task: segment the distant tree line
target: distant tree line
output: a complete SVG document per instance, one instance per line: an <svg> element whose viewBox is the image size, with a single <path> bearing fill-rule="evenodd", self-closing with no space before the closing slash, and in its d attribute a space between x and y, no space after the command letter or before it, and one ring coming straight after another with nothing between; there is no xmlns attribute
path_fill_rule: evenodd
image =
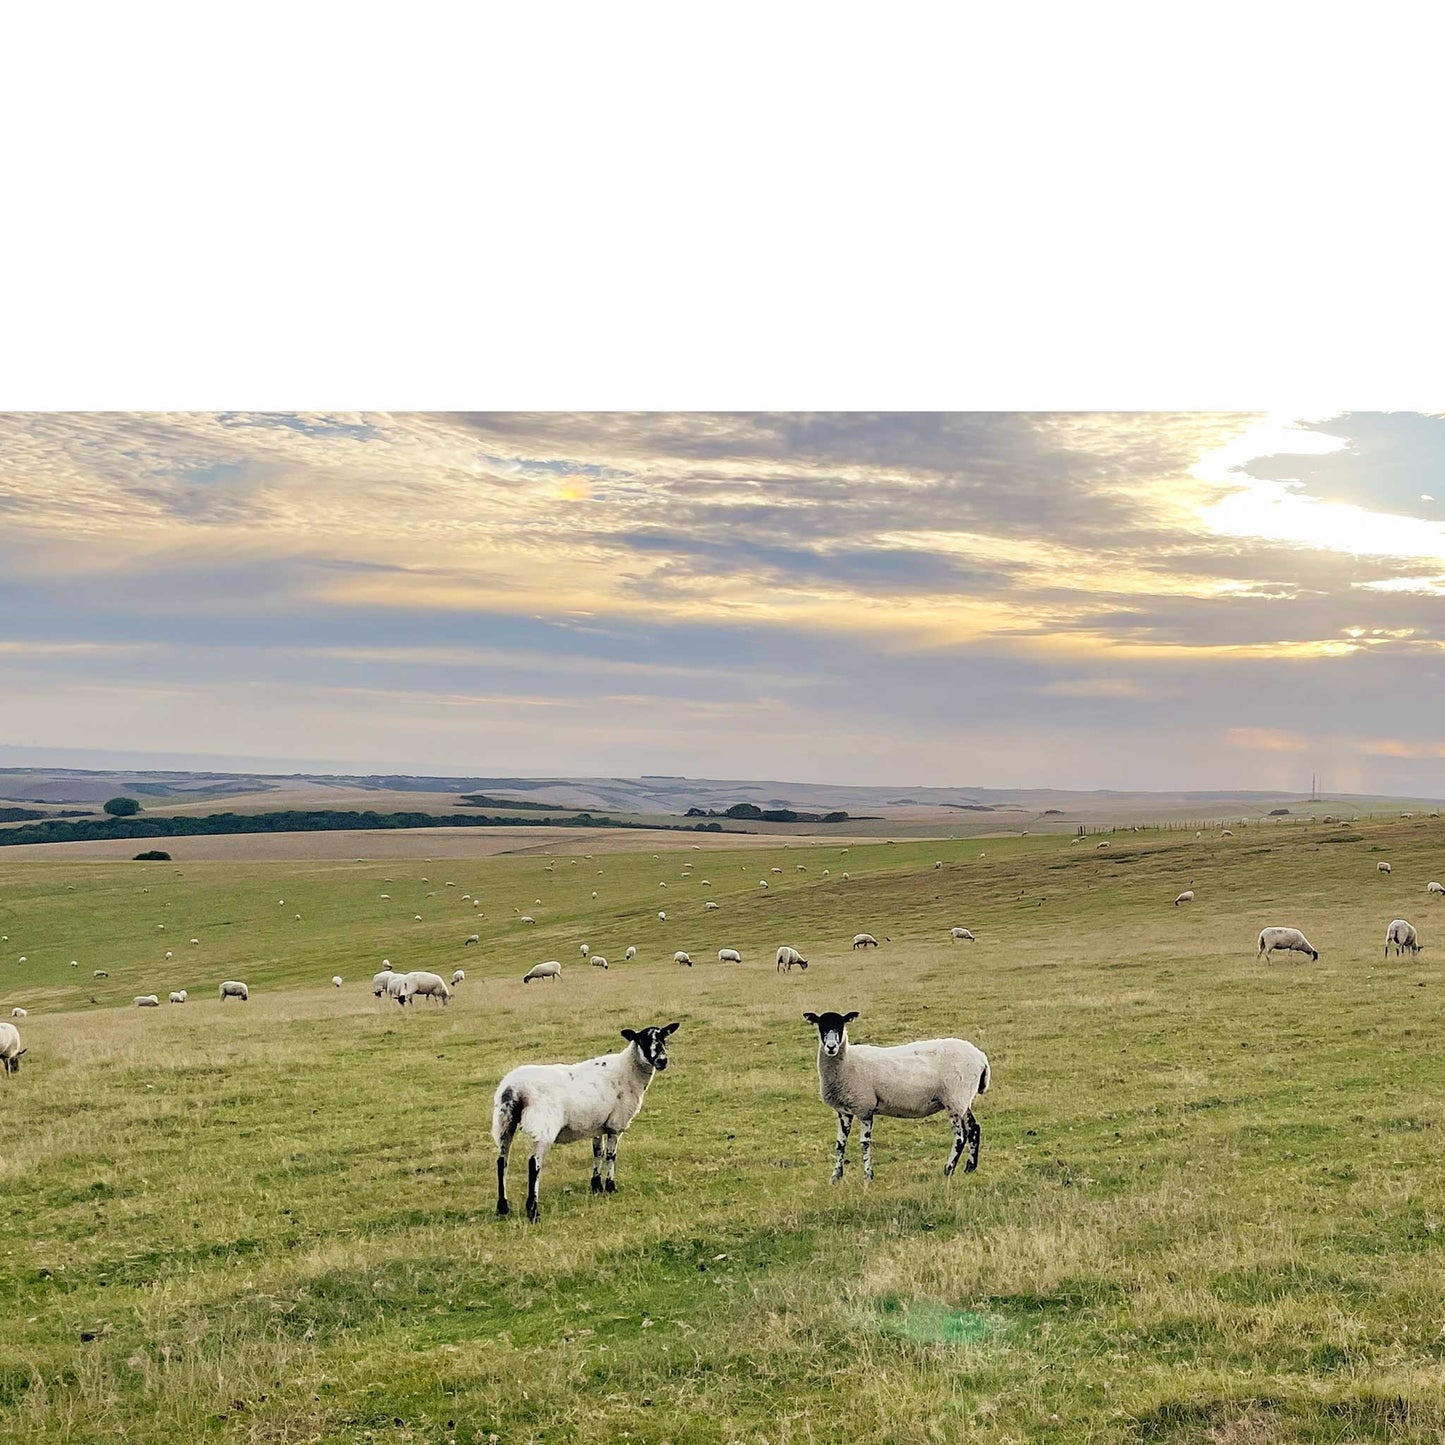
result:
<svg viewBox="0 0 1445 1445"><path fill-rule="evenodd" d="M693 807L687 810L684 816L762 821L777 823L839 823L849 821L851 816L845 811L836 811L823 814L800 812L789 809L764 809L755 804L743 802L735 804L720 812Z"/></svg>
<svg viewBox="0 0 1445 1445"><path fill-rule="evenodd" d="M9 823L26 822L54 817L69 818L90 816L90 810L63 810L51 813L36 809L20 807L0 807L0 823Z"/></svg>
<svg viewBox="0 0 1445 1445"><path fill-rule="evenodd" d="M102 840L109 838L152 838L238 834L457 827L521 826L588 827L681 831L723 831L721 824L669 825L595 817L586 812L564 817L491 816L474 814L434 814L410 811L390 813L332 810L287 810L249 814L221 813L200 816L88 817L72 821L51 818L0 831L0 847L23 844Z"/></svg>

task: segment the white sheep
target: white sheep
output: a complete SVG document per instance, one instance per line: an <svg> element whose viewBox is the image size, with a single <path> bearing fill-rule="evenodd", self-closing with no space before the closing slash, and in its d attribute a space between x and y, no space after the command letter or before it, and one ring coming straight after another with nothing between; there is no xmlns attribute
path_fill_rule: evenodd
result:
<svg viewBox="0 0 1445 1445"><path fill-rule="evenodd" d="M428 971L413 971L404 975L402 986L396 995L398 1004L404 1006L419 997L426 997L444 1006L448 1003L451 995L448 985L439 975Z"/></svg>
<svg viewBox="0 0 1445 1445"><path fill-rule="evenodd" d="M593 890L591 894L592 900L596 900L598 896L597 891Z"/></svg>
<svg viewBox="0 0 1445 1445"><path fill-rule="evenodd" d="M386 994L389 981L395 976L389 966L374 975L372 982L374 997L381 997Z"/></svg>
<svg viewBox="0 0 1445 1445"><path fill-rule="evenodd" d="M199 946L199 938L191 938L189 942L191 946Z"/></svg>
<svg viewBox="0 0 1445 1445"><path fill-rule="evenodd" d="M520 920L521 923L526 924L535 924L536 921L534 917L527 915L523 915Z"/></svg>
<svg viewBox="0 0 1445 1445"><path fill-rule="evenodd" d="M772 867L770 870L771 873L780 875L783 871L781 867Z"/></svg>
<svg viewBox="0 0 1445 1445"><path fill-rule="evenodd" d="M559 961L553 960L537 964L523 977L524 984L536 980L549 978L560 979L562 972L562 967Z"/></svg>
<svg viewBox="0 0 1445 1445"><path fill-rule="evenodd" d="M109 976L108 972L103 970L97 970L93 972L93 978L98 979L108 978Z"/></svg>
<svg viewBox="0 0 1445 1445"><path fill-rule="evenodd" d="M164 954L166 960L170 960L174 957L172 951L166 951L165 956Z"/></svg>
<svg viewBox="0 0 1445 1445"><path fill-rule="evenodd" d="M387 976L383 991L386 997L393 1000L401 1000L404 991L406 975L398 972L393 972Z"/></svg>
<svg viewBox="0 0 1445 1445"><path fill-rule="evenodd" d="M718 911L721 906L709 900L704 904L705 911Z"/></svg>
<svg viewBox="0 0 1445 1445"><path fill-rule="evenodd" d="M0 1021L0 1063L6 1076L19 1073L21 1059L28 1050L22 1046L18 1029L11 1023Z"/></svg>
<svg viewBox="0 0 1445 1445"><path fill-rule="evenodd" d="M673 954L673 962L676 964L685 965L692 968L693 963L688 953L680 950Z"/></svg>
<svg viewBox="0 0 1445 1445"><path fill-rule="evenodd" d="M666 922L667 920L667 916L665 911L659 911L657 916L658 916L659 921Z"/></svg>
<svg viewBox="0 0 1445 1445"><path fill-rule="evenodd" d="M590 961L593 968L600 968L605 970L609 968L609 963L605 956L593 954Z"/></svg>
<svg viewBox="0 0 1445 1445"><path fill-rule="evenodd" d="M705 887L712 887L710 880L706 879L700 879L700 886Z"/></svg>
<svg viewBox="0 0 1445 1445"><path fill-rule="evenodd" d="M331 981L334 987L339 988L343 987L343 981L342 977L338 975L334 975Z"/></svg>
<svg viewBox="0 0 1445 1445"><path fill-rule="evenodd" d="M935 862L933 866L935 871L940 870L944 867L944 863L940 860Z"/></svg>
<svg viewBox="0 0 1445 1445"><path fill-rule="evenodd" d="M790 972L795 966L805 970L808 966L808 960L795 948L789 945L782 945L777 949L776 958L776 967L779 972Z"/></svg>
<svg viewBox="0 0 1445 1445"><path fill-rule="evenodd" d="M11 1009L11 1018L23 1018L28 1017L28 1012L24 1007L17 1006Z"/></svg>
<svg viewBox="0 0 1445 1445"><path fill-rule="evenodd" d="M1392 871L1391 863L1385 861L1377 862L1377 871L1382 874L1390 874Z"/></svg>
<svg viewBox="0 0 1445 1445"><path fill-rule="evenodd" d="M844 871L841 876L842 881L850 881L851 873Z"/></svg>
<svg viewBox="0 0 1445 1445"><path fill-rule="evenodd" d="M729 962L742 963L742 957L739 951L729 948L723 948L718 951L718 962Z"/></svg>
<svg viewBox="0 0 1445 1445"><path fill-rule="evenodd" d="M1434 895L1445 895L1445 886L1436 881L1430 881L1427 886L1427 893Z"/></svg>
<svg viewBox="0 0 1445 1445"><path fill-rule="evenodd" d="M1233 835L1232 830L1226 828L1221 831L1221 837L1232 837Z"/></svg>
<svg viewBox="0 0 1445 1445"><path fill-rule="evenodd" d="M625 952L624 957L626 961L630 961L636 957L637 950L635 946L628 946Z"/></svg>
<svg viewBox="0 0 1445 1445"><path fill-rule="evenodd" d="M1410 953L1412 957L1418 955L1423 946L1419 944L1417 931L1413 925L1402 919L1396 919L1391 922L1387 931L1384 948L1384 956L1388 958L1391 945L1395 947L1397 957L1406 952Z"/></svg>
<svg viewBox="0 0 1445 1445"><path fill-rule="evenodd" d="M586 943L580 944L580 952L583 957L587 957L590 952L590 946Z"/></svg>
<svg viewBox="0 0 1445 1445"><path fill-rule="evenodd" d="M963 941L972 942L976 941L975 937L970 930L964 927L956 926L950 929L950 936L953 941Z"/></svg>
<svg viewBox="0 0 1445 1445"><path fill-rule="evenodd" d="M510 1071L501 1081L494 1097L492 1133L497 1146L498 1215L509 1214L505 1182L511 1142L519 1129L531 1139L526 1210L529 1220L539 1219L538 1186L542 1166L552 1145L591 1138L593 1145L592 1191L614 1193L618 1139L636 1117L651 1079L668 1065L665 1041L680 1025L675 1023L621 1032L628 1045L621 1053L601 1056L575 1064L523 1065ZM605 1154L606 1180L604 1185L601 1166Z"/></svg>
<svg viewBox="0 0 1445 1445"><path fill-rule="evenodd" d="M136 1007L146 1008L159 1007L160 1005L158 996L154 994L135 996L134 1003Z"/></svg>
<svg viewBox="0 0 1445 1445"><path fill-rule="evenodd" d="M861 948L874 947L878 947L878 939L869 933L859 933L854 936L852 946L855 950Z"/></svg>
<svg viewBox="0 0 1445 1445"><path fill-rule="evenodd" d="M169 1003L174 1004L183 1004L187 1002L188 992L185 990L172 991L169 996Z"/></svg>
<svg viewBox="0 0 1445 1445"><path fill-rule="evenodd" d="M1174 901L1174 906L1177 907L1186 903L1192 903L1196 896L1191 888L1180 893Z"/></svg>
<svg viewBox="0 0 1445 1445"><path fill-rule="evenodd" d="M230 980L223 982L220 986L219 994L220 1000L224 1001L228 998L235 998L243 1002L249 1000L249 991L247 985L241 981Z"/></svg>
<svg viewBox="0 0 1445 1445"><path fill-rule="evenodd" d="M1107 849L1111 846L1107 839L1096 844L1096 850L1102 850Z"/></svg>
<svg viewBox="0 0 1445 1445"><path fill-rule="evenodd" d="M453 988L465 981L466 976L464 970L458 969L453 972L450 983Z"/></svg>
<svg viewBox="0 0 1445 1445"><path fill-rule="evenodd" d="M464 946L470 946L480 942L480 935L475 933L466 937L464 941Z"/></svg>
<svg viewBox="0 0 1445 1445"><path fill-rule="evenodd" d="M970 1106L991 1085L990 1068L985 1054L970 1042L956 1038L938 1038L889 1047L850 1044L846 1025L859 1016L855 1010L846 1014L805 1012L803 1016L819 1033L818 1068L822 1100L837 1113L838 1127L832 1183L843 1178L845 1150L854 1117L860 1120L864 1180L873 1179L871 1148L873 1117L923 1118L946 1110L954 1129L954 1144L944 1168L945 1177L951 1176L966 1148L965 1172L973 1172L978 1163L982 1132Z"/></svg>
<svg viewBox="0 0 1445 1445"><path fill-rule="evenodd" d="M765 880L760 880L758 885L759 889L766 891L769 890L770 884Z"/></svg>
<svg viewBox="0 0 1445 1445"><path fill-rule="evenodd" d="M1310 954L1312 961L1318 961L1319 954L1308 941L1299 929L1288 927L1266 927L1259 933L1257 958L1262 956L1267 960L1274 951L1294 951Z"/></svg>

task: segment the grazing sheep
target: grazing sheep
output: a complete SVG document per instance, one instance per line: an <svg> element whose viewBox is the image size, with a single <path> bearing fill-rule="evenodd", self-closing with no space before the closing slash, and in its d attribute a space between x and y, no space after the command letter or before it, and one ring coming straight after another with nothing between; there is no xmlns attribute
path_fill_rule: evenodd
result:
<svg viewBox="0 0 1445 1445"><path fill-rule="evenodd" d="M772 867L770 870L771 873L776 874L781 874L783 870L779 867Z"/></svg>
<svg viewBox="0 0 1445 1445"><path fill-rule="evenodd" d="M718 962L729 962L742 963L742 957L739 951L729 948L723 948L718 951Z"/></svg>
<svg viewBox="0 0 1445 1445"><path fill-rule="evenodd" d="M1319 955L1300 930L1288 927L1267 927L1262 930L1259 936L1257 957L1263 957L1267 960L1274 951L1294 951L1310 954L1312 961L1317 961Z"/></svg>
<svg viewBox="0 0 1445 1445"><path fill-rule="evenodd" d="M136 996L134 1000L134 1006L142 1008L160 1007L158 996L154 994L148 995Z"/></svg>
<svg viewBox="0 0 1445 1445"><path fill-rule="evenodd" d="M598 895L596 890L592 890L591 897L593 900L597 900Z"/></svg>
<svg viewBox="0 0 1445 1445"><path fill-rule="evenodd" d="M658 916L659 921L666 922L667 920L667 916L665 911L659 911Z"/></svg>
<svg viewBox="0 0 1445 1445"><path fill-rule="evenodd" d="M681 1025L676 1023L620 1031L628 1046L620 1053L600 1056L575 1064L523 1065L510 1071L500 1082L494 1098L492 1133L497 1146L498 1215L507 1215L506 1172L511 1143L519 1128L531 1139L526 1210L529 1221L539 1219L538 1186L542 1166L552 1145L592 1138L594 1163L591 1186L594 1193L616 1191L615 1170L618 1140L638 1114L653 1075L668 1068L665 1040ZM606 1180L601 1176L604 1154L606 1161Z"/></svg>
<svg viewBox="0 0 1445 1445"><path fill-rule="evenodd" d="M580 947L581 954L584 958L587 957L590 952L590 947L587 943L583 943Z"/></svg>
<svg viewBox="0 0 1445 1445"><path fill-rule="evenodd" d="M674 963L681 964L692 967L693 963L688 953L680 950L674 953L673 958Z"/></svg>
<svg viewBox="0 0 1445 1445"><path fill-rule="evenodd" d="M381 971L374 975L372 982L374 997L382 997L387 991L387 985L395 975L388 964Z"/></svg>
<svg viewBox="0 0 1445 1445"><path fill-rule="evenodd" d="M527 915L523 915L520 920L521 923L526 924L535 924L536 921L534 917Z"/></svg>
<svg viewBox="0 0 1445 1445"><path fill-rule="evenodd" d="M706 879L700 879L700 886L707 887L712 887L710 880Z"/></svg>
<svg viewBox="0 0 1445 1445"><path fill-rule="evenodd" d="M1096 850L1102 850L1107 849L1111 846L1107 839L1096 844Z"/></svg>
<svg viewBox="0 0 1445 1445"><path fill-rule="evenodd" d="M103 970L97 970L93 972L93 978L98 979L108 978L109 976L108 972Z"/></svg>
<svg viewBox="0 0 1445 1445"><path fill-rule="evenodd" d="M172 951L166 951L165 956L165 960L170 960L174 957Z"/></svg>
<svg viewBox="0 0 1445 1445"><path fill-rule="evenodd" d="M390 901L390 895L385 893L380 895L380 899L384 901Z"/></svg>
<svg viewBox="0 0 1445 1445"><path fill-rule="evenodd" d="M845 871L841 874L842 881L850 881L851 874Z"/></svg>
<svg viewBox="0 0 1445 1445"><path fill-rule="evenodd" d="M1427 893L1435 895L1445 895L1445 886L1436 881L1430 881L1427 886Z"/></svg>
<svg viewBox="0 0 1445 1445"><path fill-rule="evenodd" d="M1232 831L1226 828L1222 830L1221 835L1223 837L1232 837L1233 835Z"/></svg>
<svg viewBox="0 0 1445 1445"><path fill-rule="evenodd" d="M228 998L235 998L243 1002L249 1000L249 991L247 985L241 981L230 980L224 982L220 985L219 994L220 1000L224 1001Z"/></svg>
<svg viewBox="0 0 1445 1445"><path fill-rule="evenodd" d="M419 997L426 997L444 1006L448 1003L451 995L448 985L439 975L428 971L411 971L404 976L402 985L396 996L398 1004L404 1006Z"/></svg>
<svg viewBox="0 0 1445 1445"><path fill-rule="evenodd" d="M1410 953L1412 957L1418 955L1424 945L1419 945L1417 931L1413 925L1402 919L1395 919L1389 924L1384 947L1384 956L1388 958L1391 945L1395 947L1397 957L1406 952Z"/></svg>
<svg viewBox="0 0 1445 1445"><path fill-rule="evenodd" d="M331 981L334 987L341 988L343 984L343 980L340 975L333 976Z"/></svg>
<svg viewBox="0 0 1445 1445"><path fill-rule="evenodd" d="M169 996L169 1003L174 1004L184 1004L187 1000L188 994L186 990L180 990L178 991L172 991Z"/></svg>
<svg viewBox="0 0 1445 1445"><path fill-rule="evenodd" d="M830 876L830 870L826 868L822 870L821 876L826 877Z"/></svg>
<svg viewBox="0 0 1445 1445"><path fill-rule="evenodd" d="M536 980L551 978L560 979L562 972L562 967L559 961L545 961L534 966L523 978L524 984Z"/></svg>
<svg viewBox="0 0 1445 1445"><path fill-rule="evenodd" d="M22 1046L19 1031L12 1023L0 1022L0 1062L6 1075L17 1074L20 1070L20 1061L28 1050Z"/></svg>
<svg viewBox="0 0 1445 1445"><path fill-rule="evenodd" d="M593 968L601 968L605 970L609 968L609 963L605 956L593 954L590 961Z"/></svg>
<svg viewBox="0 0 1445 1445"><path fill-rule="evenodd" d="M387 978L384 987L385 996L390 999L400 1000L404 991L406 975L398 972L392 972Z"/></svg>
<svg viewBox="0 0 1445 1445"><path fill-rule="evenodd" d="M714 902L710 901L706 901L704 906L706 911L718 911L720 906Z"/></svg>
<svg viewBox="0 0 1445 1445"><path fill-rule="evenodd" d="M451 986L454 987L465 981L465 972L461 969L456 969L453 974L450 981Z"/></svg>
<svg viewBox="0 0 1445 1445"><path fill-rule="evenodd" d="M189 941L190 945L195 946L199 945L199 938L191 938Z"/></svg>
<svg viewBox="0 0 1445 1445"><path fill-rule="evenodd" d="M794 966L806 970L808 962L795 947L783 945L778 948L776 955L776 967L778 972L790 972Z"/></svg>
<svg viewBox="0 0 1445 1445"><path fill-rule="evenodd" d="M940 860L935 862L933 866L935 871L943 869L944 863Z"/></svg>
<svg viewBox="0 0 1445 1445"><path fill-rule="evenodd" d="M874 947L878 947L878 940L872 935L868 933L859 933L854 936L852 946L855 950L861 948Z"/></svg>
<svg viewBox="0 0 1445 1445"><path fill-rule="evenodd" d="M1392 872L1391 863L1382 861L1377 863L1377 871L1382 874L1389 874Z"/></svg>
<svg viewBox="0 0 1445 1445"><path fill-rule="evenodd" d="M808 871L807 866L799 863L796 867L796 871L803 872Z"/></svg>
<svg viewBox="0 0 1445 1445"><path fill-rule="evenodd" d="M1185 903L1192 903L1195 898L1194 890L1190 889L1182 892L1178 895L1174 901L1174 906L1177 907Z"/></svg>
<svg viewBox="0 0 1445 1445"><path fill-rule="evenodd" d="M624 955L625 960L629 961L635 958L637 951L636 946L628 946Z"/></svg>
<svg viewBox="0 0 1445 1445"><path fill-rule="evenodd" d="M479 934L473 934L468 936L464 941L464 946L470 946L479 943L480 939Z"/></svg>
<svg viewBox="0 0 1445 1445"><path fill-rule="evenodd" d="M964 927L956 926L950 929L950 936L953 941L966 941L971 942L976 941L975 937L970 930Z"/></svg>
<svg viewBox="0 0 1445 1445"><path fill-rule="evenodd" d="M28 1012L25 1008L17 1006L11 1009L11 1018L23 1018L28 1017Z"/></svg>
<svg viewBox="0 0 1445 1445"><path fill-rule="evenodd" d="M874 1116L921 1118L946 1110L953 1126L954 1142L943 1175L951 1176L966 1148L965 1173L977 1168L982 1132L970 1108L979 1094L986 1092L991 1081L989 1062L981 1050L961 1038L938 1038L889 1047L850 1044L846 1025L859 1016L855 1010L846 1014L805 1012L802 1017L817 1028L819 1036L818 1066L821 1098L839 1117L832 1183L843 1178L845 1149L854 1118L860 1119L864 1180L873 1179L871 1147Z"/></svg>
<svg viewBox="0 0 1445 1445"><path fill-rule="evenodd" d="M769 890L770 884L765 880L760 880L758 886L762 890Z"/></svg>

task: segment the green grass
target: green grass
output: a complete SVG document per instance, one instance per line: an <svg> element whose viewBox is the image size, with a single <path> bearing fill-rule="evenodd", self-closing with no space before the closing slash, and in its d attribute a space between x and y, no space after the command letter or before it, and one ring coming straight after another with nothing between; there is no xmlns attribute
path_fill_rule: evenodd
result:
<svg viewBox="0 0 1445 1445"><path fill-rule="evenodd" d="M368 864L0 863L0 1005L25 1004L25 1071L0 1085L0 1439L43 1441L836 1441L1435 1441L1445 1437L1445 1131L1439 1051L1445 984L1431 959L1381 961L1384 926L1397 914L1436 934L1425 882L1445 872L1445 833L1423 820L1360 825L1361 841L1327 846L1330 829L1247 830L1232 840L1116 835L1110 852L1051 838L710 852L679 845L636 853ZM508 1066L620 1048L619 1028L676 1018L672 1065L620 1146L618 1196L591 1197L586 1146L558 1148L543 1178L543 1222L494 1219L490 1092ZM855 1039L879 1042L958 1032L989 1051L980 1171L944 1182L947 1122L878 1121L875 1184L827 1184L834 1121L819 1101L806 1008L860 1009ZM383 955L399 966L468 970L452 1006L405 1013L372 1001L368 980ZM1253 935L1276 921L1304 927L1322 959L1256 964ZM811 957L807 974L777 977L770 953L786 940ZM186 1007L130 1009L133 994L189 987ZM522 986L522 971L548 956L564 960L562 983ZM214 986L228 976L251 983L250 1005L219 1004ZM607 973L581 964L582 940L614 961ZM864 954L848 946L863 928L891 941ZM742 949L742 967L712 962L720 945ZM950 944L951 924L973 928L977 945ZM1192 883L1194 907L1169 906Z"/></svg>

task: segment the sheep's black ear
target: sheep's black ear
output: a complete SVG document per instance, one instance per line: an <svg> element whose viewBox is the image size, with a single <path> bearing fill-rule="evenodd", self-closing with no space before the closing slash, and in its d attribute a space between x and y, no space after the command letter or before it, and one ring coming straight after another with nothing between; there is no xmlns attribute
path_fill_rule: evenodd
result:
<svg viewBox="0 0 1445 1445"><path fill-rule="evenodd" d="M637 1038L636 1033L630 1029L623 1029L620 1034L624 1039L630 1042L635 1042Z"/></svg>
<svg viewBox="0 0 1445 1445"><path fill-rule="evenodd" d="M845 1024L854 1020L859 1017L859 1013L856 1011L851 1011L843 1016L843 1020Z"/></svg>
<svg viewBox="0 0 1445 1445"><path fill-rule="evenodd" d="M659 1032L664 1036L668 1036L675 1032L680 1026L680 1021L676 1021L664 1026Z"/></svg>
<svg viewBox="0 0 1445 1445"><path fill-rule="evenodd" d="M805 1011L801 1016L808 1022L816 1026L819 1022L819 1016L815 1013Z"/></svg>

